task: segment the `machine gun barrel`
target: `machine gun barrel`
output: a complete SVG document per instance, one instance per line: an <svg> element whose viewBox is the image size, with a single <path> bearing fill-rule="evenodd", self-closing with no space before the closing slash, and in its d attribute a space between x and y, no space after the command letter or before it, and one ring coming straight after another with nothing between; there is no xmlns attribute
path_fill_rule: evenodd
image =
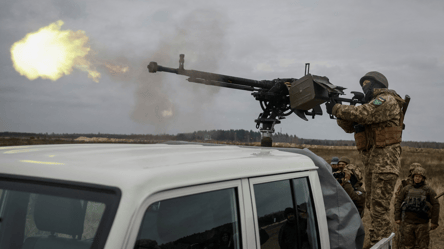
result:
<svg viewBox="0 0 444 249"><path fill-rule="evenodd" d="M273 82L265 80L260 81L249 79L219 74L210 73L201 71L193 70L187 70L183 68L182 55L181 56L181 60L177 69L173 68L165 67L159 65L155 62L150 62L148 66L149 73L163 72L167 72L187 76L189 77L188 81L198 83L218 86L238 89L243 90L253 91L257 88L266 90L270 89L274 86ZM236 87L238 86L244 86L242 87Z"/></svg>
<svg viewBox="0 0 444 249"><path fill-rule="evenodd" d="M249 86L239 85L217 81L213 81L201 79L193 79L189 78L188 81L207 85L217 86L222 87L235 89L249 91L253 91L258 90L251 86Z"/></svg>

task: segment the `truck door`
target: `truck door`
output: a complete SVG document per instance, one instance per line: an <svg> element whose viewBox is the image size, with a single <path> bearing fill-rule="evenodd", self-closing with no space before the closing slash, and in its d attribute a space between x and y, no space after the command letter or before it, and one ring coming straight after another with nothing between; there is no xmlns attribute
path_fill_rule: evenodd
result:
<svg viewBox="0 0 444 249"><path fill-rule="evenodd" d="M255 236L257 248L266 249L276 248L285 249L307 249L328 248L328 234L319 232L322 230L326 231L326 223L324 207L319 182L316 171L307 171L305 172L254 178L250 178L248 182L251 193L252 206L251 206L255 229ZM327 240L324 239L326 235Z"/></svg>
<svg viewBox="0 0 444 249"><path fill-rule="evenodd" d="M133 227L138 228L131 236L127 248L141 249L146 248L158 249L162 248L175 249L238 249L247 248L245 240L245 225L242 219L244 210L242 198L241 180L208 184L165 191L149 197L142 205L135 218L136 222Z"/></svg>

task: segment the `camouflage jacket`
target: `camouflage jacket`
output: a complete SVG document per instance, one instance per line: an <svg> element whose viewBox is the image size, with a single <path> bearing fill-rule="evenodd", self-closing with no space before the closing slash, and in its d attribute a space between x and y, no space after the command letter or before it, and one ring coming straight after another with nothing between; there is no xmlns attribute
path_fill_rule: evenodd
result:
<svg viewBox="0 0 444 249"><path fill-rule="evenodd" d="M402 106L405 101L393 90L392 90L382 88L374 90L374 99L368 103L358 106L336 104L333 109L332 114L336 116L338 125L347 133L351 133L355 132L354 125L359 124L364 127L365 138L367 145L367 149L368 149L376 145L376 133L382 129L389 127L401 127L403 121Z"/></svg>
<svg viewBox="0 0 444 249"><path fill-rule="evenodd" d="M436 197L436 193L428 184L424 184L418 188L423 189L426 194L426 201L431 204L430 217L428 214L413 212L405 211L404 217L403 221L408 223L419 224L428 223L430 218L433 224L438 224L439 218L440 205L438 201L435 197ZM400 193L397 197L395 203L394 212L395 216L395 220L402 220L402 206L403 202L405 202L408 195L410 188L416 188L412 185L408 185L402 189Z"/></svg>
<svg viewBox="0 0 444 249"><path fill-rule="evenodd" d="M356 184L354 189L350 182L346 182L343 186L344 189L347 193L355 205L362 217L362 213L365 207L365 203L366 193L362 187Z"/></svg>
<svg viewBox="0 0 444 249"><path fill-rule="evenodd" d="M351 164L347 164L343 170L344 173L347 174L353 175L355 176L357 180L357 184L358 186L362 186L363 184L363 172L360 167L356 166L358 165Z"/></svg>

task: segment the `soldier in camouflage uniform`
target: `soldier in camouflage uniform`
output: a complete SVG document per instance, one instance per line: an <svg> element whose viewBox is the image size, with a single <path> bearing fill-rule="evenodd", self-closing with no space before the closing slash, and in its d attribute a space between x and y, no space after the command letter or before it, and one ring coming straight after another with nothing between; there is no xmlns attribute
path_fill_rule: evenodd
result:
<svg viewBox="0 0 444 249"><path fill-rule="evenodd" d="M400 165L401 147L400 145L402 133L403 117L402 107L405 101L394 91L388 89L388 82L385 76L378 72L373 71L368 73L359 80L364 92L366 103L360 106L344 105L331 101L327 103L327 112L337 117L337 123L347 133L355 133L355 138L356 146L360 153L365 169L365 175L364 177L367 194L366 201L366 205L370 212L371 219L370 234L370 245L374 245L378 241L390 235L392 231L392 226L389 217L390 202L393 195L394 189L399 173Z"/></svg>
<svg viewBox="0 0 444 249"><path fill-rule="evenodd" d="M345 173L345 180L341 184L341 185L347 193L354 203L359 212L362 218L364 214L365 202L365 196L366 192L362 186L362 174L360 168L350 163L350 160L346 157L341 157L338 164L339 170Z"/></svg>
<svg viewBox="0 0 444 249"><path fill-rule="evenodd" d="M409 172L408 177L401 181L401 183L398 187L395 193L395 200L397 200L397 199L400 194L402 189L408 185L409 185L413 184L413 180L412 175L413 170L417 168L417 167L421 167L421 164L417 163L412 163L409 168ZM401 240L400 231L399 228L396 232L394 240L395 242L396 247L394 248L401 248Z"/></svg>
<svg viewBox="0 0 444 249"><path fill-rule="evenodd" d="M440 205L436 198L436 193L430 186L425 183L426 177L425 169L421 167L418 167L412 171L412 184L408 185L402 189L395 203L395 222L401 225L401 248L411 249L417 246L417 248L428 248L429 244L429 231L438 228L439 212ZM431 219L431 224L429 229L429 222Z"/></svg>
<svg viewBox="0 0 444 249"><path fill-rule="evenodd" d="M358 166L351 163L350 164L350 159L346 157L341 157L339 160L338 164L339 170L340 170L347 174L348 175L353 176L357 179L354 179L355 182L362 186L363 182L363 175L362 170Z"/></svg>

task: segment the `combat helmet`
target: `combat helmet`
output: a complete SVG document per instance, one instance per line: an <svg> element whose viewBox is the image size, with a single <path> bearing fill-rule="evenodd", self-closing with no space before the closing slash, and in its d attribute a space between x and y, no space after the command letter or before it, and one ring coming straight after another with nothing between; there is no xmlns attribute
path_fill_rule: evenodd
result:
<svg viewBox="0 0 444 249"><path fill-rule="evenodd" d="M343 162L347 164L350 164L350 159L346 157L341 157L339 160L339 162Z"/></svg>
<svg viewBox="0 0 444 249"><path fill-rule="evenodd" d="M412 163L409 168L409 176L413 176L412 175L413 170L417 168L417 167L421 167L423 166L419 163Z"/></svg>
<svg viewBox="0 0 444 249"><path fill-rule="evenodd" d="M382 74L376 71L371 71L366 74L360 79L360 83L361 87L363 83L365 80L373 80L378 82L383 85L387 88L388 88L388 81L386 77Z"/></svg>
<svg viewBox="0 0 444 249"><path fill-rule="evenodd" d="M412 177L413 177L418 174L419 175L421 175L425 181L426 177L426 170L420 166L416 167L412 172Z"/></svg>

